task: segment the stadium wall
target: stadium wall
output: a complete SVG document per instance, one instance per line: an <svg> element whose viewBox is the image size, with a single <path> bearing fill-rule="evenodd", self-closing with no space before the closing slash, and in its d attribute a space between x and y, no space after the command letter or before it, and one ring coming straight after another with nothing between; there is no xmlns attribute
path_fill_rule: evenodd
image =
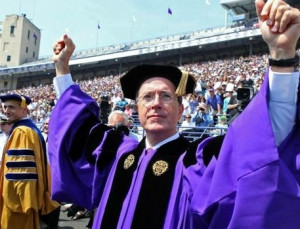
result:
<svg viewBox="0 0 300 229"><path fill-rule="evenodd" d="M143 41L138 43L123 45L105 50L103 47L98 54L95 49L84 53L82 51L75 53L70 63L70 67L74 78L79 80L93 78L96 76L102 76L117 75L127 71L134 66L142 63L174 65L178 66L186 64L204 61L228 58L229 57L248 56L267 52L267 48L262 39L258 28L230 28L225 30L221 28L199 32L194 32L179 36L155 40L147 42ZM24 87L32 85L37 86L43 84L51 84L55 75L54 62L47 60L43 62L33 63L12 68L0 69L0 91Z"/></svg>

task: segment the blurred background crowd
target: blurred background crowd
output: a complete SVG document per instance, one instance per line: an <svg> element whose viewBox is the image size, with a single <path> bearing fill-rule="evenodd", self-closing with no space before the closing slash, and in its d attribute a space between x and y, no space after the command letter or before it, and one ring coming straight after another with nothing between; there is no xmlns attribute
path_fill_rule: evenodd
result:
<svg viewBox="0 0 300 229"><path fill-rule="evenodd" d="M237 89L246 86L252 88L255 94L259 89L264 77L267 55L254 55L250 57L238 57L227 59L195 63L179 66L183 70L190 71L198 82L194 93L188 95L183 98L184 112L181 120L178 126L186 127L219 125L222 120L228 122L237 112L240 105L237 99ZM82 81L76 81L84 91L96 100L101 108L101 112L100 117L103 123L107 123L107 118L111 111L116 110L121 110L125 112L132 122L137 122L135 106L135 101L131 101L124 98L119 84L119 80L122 75L110 75L108 76L98 76ZM2 92L1 94L14 93L25 95L31 97L33 102L29 107L29 114L31 119L41 126L50 115L55 105L57 99L54 90L53 85L40 85L36 87L32 86L15 90Z"/></svg>

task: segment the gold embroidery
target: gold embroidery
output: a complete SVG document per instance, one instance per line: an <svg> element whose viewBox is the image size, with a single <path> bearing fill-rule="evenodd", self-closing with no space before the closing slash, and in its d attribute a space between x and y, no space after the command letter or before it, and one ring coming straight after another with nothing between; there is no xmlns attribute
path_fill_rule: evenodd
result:
<svg viewBox="0 0 300 229"><path fill-rule="evenodd" d="M159 176L160 176L165 173L168 169L168 163L166 161L160 160L158 161L156 161L153 165L152 167L154 175Z"/></svg>
<svg viewBox="0 0 300 229"><path fill-rule="evenodd" d="M124 164L124 169L127 169L131 167L135 160L135 156L132 154L131 154L125 159Z"/></svg>

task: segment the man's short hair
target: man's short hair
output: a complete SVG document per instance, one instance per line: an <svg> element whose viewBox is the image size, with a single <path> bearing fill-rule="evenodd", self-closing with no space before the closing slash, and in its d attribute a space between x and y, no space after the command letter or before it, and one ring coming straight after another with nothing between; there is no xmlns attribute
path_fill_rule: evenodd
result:
<svg viewBox="0 0 300 229"><path fill-rule="evenodd" d="M124 125L127 126L129 122L128 117L123 111L119 110L115 110L111 112L108 117L108 122L113 116L118 115L122 116L123 120L119 122L115 125L116 127L120 125Z"/></svg>

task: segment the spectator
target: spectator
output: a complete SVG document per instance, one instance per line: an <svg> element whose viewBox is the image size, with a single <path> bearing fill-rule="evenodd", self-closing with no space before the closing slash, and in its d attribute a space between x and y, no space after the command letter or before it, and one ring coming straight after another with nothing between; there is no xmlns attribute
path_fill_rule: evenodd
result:
<svg viewBox="0 0 300 229"><path fill-rule="evenodd" d="M128 103L124 97L123 95L121 99L122 100L117 101L116 105L115 110L119 110L124 111L126 106Z"/></svg>
<svg viewBox="0 0 300 229"><path fill-rule="evenodd" d="M130 104L127 104L125 107L124 113L129 117L131 117L133 113L133 109L132 109Z"/></svg>
<svg viewBox="0 0 300 229"><path fill-rule="evenodd" d="M222 116L219 118L219 122L214 126L217 128L212 131L212 136L218 136L226 133L226 131L228 127L227 120L226 116Z"/></svg>
<svg viewBox="0 0 300 229"><path fill-rule="evenodd" d="M184 96L182 98L183 109L184 108L182 116L182 120L184 120L186 115L190 114L191 113L190 104L190 96L188 95Z"/></svg>
<svg viewBox="0 0 300 229"><path fill-rule="evenodd" d="M108 122L108 126L110 126L120 130L124 132L126 135L131 137L136 140L139 140L139 137L134 132L130 131L130 126L131 124L128 117L125 113L125 112L119 110L115 110L109 115Z"/></svg>
<svg viewBox="0 0 300 229"><path fill-rule="evenodd" d="M201 103L200 103L195 114L193 118L193 120L196 124L196 126L201 127L206 127L211 126L214 122L212 114L209 111L209 106L207 104Z"/></svg>
<svg viewBox="0 0 300 229"><path fill-rule="evenodd" d="M185 119L181 124L180 132L192 129L194 126L195 128L195 124L196 123L192 122L192 118L191 114L187 114L189 115L186 115Z"/></svg>
<svg viewBox="0 0 300 229"><path fill-rule="evenodd" d="M1 162L4 146L5 145L13 124L12 123L7 120L9 119L5 116L6 115L0 114L0 128L1 132L0 137L0 168L1 166Z"/></svg>
<svg viewBox="0 0 300 229"><path fill-rule="evenodd" d="M111 101L113 105L113 111L115 109L117 102L121 100L121 97L119 92L115 92L113 96L111 97Z"/></svg>
<svg viewBox="0 0 300 229"><path fill-rule="evenodd" d="M100 106L100 119L102 122L103 123L107 123L108 121L108 117L111 111L111 104L109 102L109 97L107 96L103 96L101 97Z"/></svg>
<svg viewBox="0 0 300 229"><path fill-rule="evenodd" d="M191 114L195 113L196 109L197 106L199 105L198 96L194 94L191 95L190 104L190 109L191 113L190 111Z"/></svg>
<svg viewBox="0 0 300 229"><path fill-rule="evenodd" d="M221 82L217 82L215 85L215 87L216 95L220 97L221 101L221 107L222 109L224 98L224 93L223 88Z"/></svg>
<svg viewBox="0 0 300 229"><path fill-rule="evenodd" d="M235 114L239 112L238 109L238 102L236 96L234 94L234 89L232 84L228 84L226 88L227 96L224 100L223 111L223 113L227 115L229 119L233 117L234 117Z"/></svg>
<svg viewBox="0 0 300 229"><path fill-rule="evenodd" d="M222 101L219 95L215 94L215 92L213 88L212 87L209 91L209 96L206 102L206 104L211 106L213 110L213 115L216 116L214 115L219 115L221 114L222 102Z"/></svg>
<svg viewBox="0 0 300 229"><path fill-rule="evenodd" d="M195 93L200 94L202 91L201 79L198 79L197 83L196 84Z"/></svg>
<svg viewBox="0 0 300 229"><path fill-rule="evenodd" d="M43 124L43 126L41 128L42 134L46 143L47 146L48 138L48 130L50 118L48 117L47 117Z"/></svg>

